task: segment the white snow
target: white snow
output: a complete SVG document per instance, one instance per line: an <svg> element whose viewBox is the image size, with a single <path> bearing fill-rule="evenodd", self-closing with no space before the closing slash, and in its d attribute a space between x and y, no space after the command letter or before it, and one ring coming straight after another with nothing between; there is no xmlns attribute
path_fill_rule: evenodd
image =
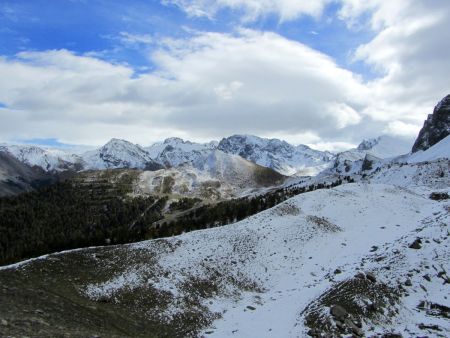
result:
<svg viewBox="0 0 450 338"><path fill-rule="evenodd" d="M410 155L406 160L410 163L415 163L427 161L433 161L438 159L445 158L450 159L450 135L445 138L431 147L424 151L419 151Z"/></svg>
<svg viewBox="0 0 450 338"><path fill-rule="evenodd" d="M266 139L251 135L234 135L224 139L219 144L219 149L225 152L242 156L251 161L265 167L271 168L286 176L297 175L315 175L329 166L332 162L334 155L329 152L324 152L315 150L305 145L294 146L284 141L276 139Z"/></svg>
<svg viewBox="0 0 450 338"><path fill-rule="evenodd" d="M240 195L245 192L248 193L254 188L261 188L256 179L258 169L258 165L246 160L239 156L225 153L219 150L197 152L195 157L191 157L189 162L174 168L165 169L156 171L145 171L139 177L136 189L136 194L145 193L160 193L164 178L171 177L174 183L172 189L172 193L182 196L189 196L206 197L210 199L219 199L228 198Z"/></svg>
<svg viewBox="0 0 450 338"><path fill-rule="evenodd" d="M212 151L217 148L217 142L213 141L204 144L187 141L177 138L169 138L162 142L156 143L146 148L152 158L159 162L172 167L192 162L199 154Z"/></svg>
<svg viewBox="0 0 450 338"><path fill-rule="evenodd" d="M275 207L237 223L219 228L194 232L168 239L175 249L158 256L158 266L171 273L168 277L161 276L157 284L166 289L173 289L178 297L182 297L183 292L179 287L188 277L209 278L209 269L218 269L223 274L237 279L256 283L264 292L243 291L233 284L221 281L224 292L205 303L210 309L221 313L222 317L205 330L213 337L304 337L306 330L301 313L309 303L318 297L336 282L352 278L359 269L375 272L379 280L389 283L395 279L403 280L411 268L432 265L432 252L441 257L435 261L449 271L447 231L446 227L450 219L444 203L438 203L405 188L381 184L358 183L344 185L333 189L317 191L297 196ZM441 304L449 306L450 302L442 297L448 292L433 276L433 282L427 284L427 293L415 287L399 306L400 314L391 327L409 337L409 332L417 332L416 324L425 320L423 314L415 311L417 300L430 296ZM112 286L115 292L127 287L127 280L139 281L139 274L144 272L141 266L127 268L126 276L116 277L100 285L88 285L89 294L106 295ZM389 262L391 270L381 269L382 265L373 259L372 246L378 246ZM418 236L430 239L426 250L418 251L406 247ZM129 250L152 248L154 241L148 241L128 246ZM437 318L432 320L450 333L450 324L444 319ZM374 332L381 332L387 328L384 324L375 328ZM442 246L432 242L432 237L445 242ZM337 267L343 272L337 276L332 273ZM402 253L401 258L395 260L397 251ZM416 276L412 283L417 284L420 277Z"/></svg>
<svg viewBox="0 0 450 338"><path fill-rule="evenodd" d="M386 135L383 135L375 139L365 140L359 145L358 150L362 150L373 156L383 159L387 158L391 158L408 153L413 145L409 141L402 138L394 137Z"/></svg>
<svg viewBox="0 0 450 338"><path fill-rule="evenodd" d="M102 147L98 149L86 152L81 155L84 163L84 169L95 169L120 168L131 168L144 169L148 163L154 162L152 158L151 158L149 153L140 146L124 140L112 139Z"/></svg>
<svg viewBox="0 0 450 338"><path fill-rule="evenodd" d="M78 155L67 152L61 149L47 148L42 148L37 146L29 145L0 144L0 151L4 151L10 154L20 161L31 166L37 166L47 171L51 171L55 170L58 171L67 169L67 166L80 162L80 158Z"/></svg>

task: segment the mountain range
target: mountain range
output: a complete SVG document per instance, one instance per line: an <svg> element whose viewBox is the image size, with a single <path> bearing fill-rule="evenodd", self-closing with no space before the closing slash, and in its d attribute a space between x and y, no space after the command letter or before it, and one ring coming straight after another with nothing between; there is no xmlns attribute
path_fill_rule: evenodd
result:
<svg viewBox="0 0 450 338"><path fill-rule="evenodd" d="M219 142L197 143L177 138L169 138L161 142L145 147L120 139L112 139L100 148L87 151L74 153L69 150L48 148L31 145L0 144L0 152L14 158L26 166L39 168L51 174L60 173L74 173L89 170L120 169L134 169L157 172L144 175L153 181L140 186L147 191L151 186L157 189L158 183L166 177L176 177L174 185L181 191L199 191L199 187L214 181L222 186L219 190L236 193L236 187L244 188L242 183L249 174L242 174L252 168L252 177L257 177L256 172L261 172L260 167L268 168L284 176L309 176L346 175L370 171L390 161L407 161L408 154L413 153L410 162L431 155L417 155L436 144L450 134L448 115L450 108L450 96L446 96L435 108L433 114L429 115L411 151L411 145L403 139L385 135L376 138L363 140L356 148L334 154L330 152L315 150L305 145L294 146L282 140L265 138L249 135L235 135L224 138ZM3 174L4 182L20 175ZM256 187L256 180L249 180L254 183L248 184L245 188ZM225 173L240 173L237 177ZM433 158L440 154L434 149ZM445 152L445 147L438 152Z"/></svg>
<svg viewBox="0 0 450 338"><path fill-rule="evenodd" d="M0 200L0 248L12 262L28 257L35 244L44 255L0 268L0 336L147 337L396 337L450 337L448 288L450 284L450 136L447 132L450 101L446 97L427 119L412 148L386 136L365 140L357 147L337 154L316 151L304 146L292 146L285 142L237 134L217 142L199 144L173 138L146 148L121 140L113 139L101 148L77 155L31 147L4 146L0 156L0 177L10 180L12 188L24 175L26 189L32 189L34 183L54 173L75 173L75 178L47 189ZM315 176L300 176L304 169L321 171ZM153 238L135 243L126 238L132 234L139 240Z"/></svg>
<svg viewBox="0 0 450 338"><path fill-rule="evenodd" d="M202 144L183 140L179 138L169 138L162 142L145 147L120 139L112 139L102 147L79 154L61 149L45 148L32 145L23 145L1 144L0 151L8 153L20 161L31 166L37 166L46 171L85 170L95 170L125 168L132 168L146 170L156 170L164 168L176 167L189 163L193 164L210 152L220 151L225 154L236 155L262 166L273 169L286 176L297 175L307 176L316 174L331 164L336 158L336 154L326 151L315 150L305 145L294 146L284 141L276 139L267 139L249 135L234 135L223 139L219 142L213 142ZM383 158L400 155L407 151L407 146L398 139L385 136L375 139L363 141L354 152L360 157L367 153Z"/></svg>

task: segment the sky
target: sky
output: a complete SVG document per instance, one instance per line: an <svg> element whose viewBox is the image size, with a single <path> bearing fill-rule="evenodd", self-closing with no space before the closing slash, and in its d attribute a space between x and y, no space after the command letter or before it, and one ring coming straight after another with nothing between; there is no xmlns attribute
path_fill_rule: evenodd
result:
<svg viewBox="0 0 450 338"><path fill-rule="evenodd" d="M69 144L102 145L115 136L146 146L171 136L202 142L237 134L250 134L283 139L295 144L307 144L315 148L336 151L350 147L365 139L385 134L413 141L427 116L440 99L450 93L450 2L446 0L127 0L1 0L0 8L0 141L62 146Z"/></svg>

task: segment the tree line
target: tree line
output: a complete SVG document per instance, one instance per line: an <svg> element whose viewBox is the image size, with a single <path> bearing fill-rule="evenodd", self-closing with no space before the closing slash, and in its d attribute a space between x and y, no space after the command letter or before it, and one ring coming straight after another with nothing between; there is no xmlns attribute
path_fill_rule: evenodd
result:
<svg viewBox="0 0 450 338"><path fill-rule="evenodd" d="M25 193L14 197L0 198L0 264L5 264L32 257L52 252L83 247L110 244L128 243L144 239L146 231L146 226L161 218L161 212L166 200L153 197L144 197L130 198L110 184L104 183L77 184L72 181L58 183L33 192ZM145 213L146 208L155 203L155 207ZM129 225L134 222L134 226L130 229Z"/></svg>
<svg viewBox="0 0 450 338"><path fill-rule="evenodd" d="M283 188L280 188L266 194L223 201L213 205L203 205L190 211L175 219L170 221L158 221L149 228L147 234L146 238L150 239L178 235L185 232L215 227L233 223L244 219L250 216L272 207L296 195L320 189L327 189L341 185L344 181L350 183L355 182L351 177L346 176L331 183L324 183L312 184L308 186L300 186L294 185Z"/></svg>
<svg viewBox="0 0 450 338"><path fill-rule="evenodd" d="M127 195L130 191L128 184L116 185L105 179L89 182L73 179L34 191L11 197L0 198L0 264L6 264L48 253L77 248L102 245L127 243L176 235L189 231L214 227L232 223L272 207L296 195L318 189L331 188L346 182L353 182L349 176L328 184L323 183L300 187L294 185L274 190L265 194L228 200L213 204L200 204L198 199L182 198L165 209L167 197L156 196L136 197L132 198ZM171 221L164 221L164 214L166 212L185 211Z"/></svg>

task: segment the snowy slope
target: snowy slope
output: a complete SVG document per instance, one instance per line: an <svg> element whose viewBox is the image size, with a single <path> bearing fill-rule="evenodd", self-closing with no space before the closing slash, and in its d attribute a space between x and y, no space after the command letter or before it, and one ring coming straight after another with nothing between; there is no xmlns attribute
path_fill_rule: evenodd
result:
<svg viewBox="0 0 450 338"><path fill-rule="evenodd" d="M37 187L46 185L56 181L56 177L38 167L31 167L18 160L13 156L6 152L0 152L0 196L14 195L26 191L30 191Z"/></svg>
<svg viewBox="0 0 450 338"><path fill-rule="evenodd" d="M197 157L216 149L218 143L213 141L209 143L201 144L183 140L179 138L167 138L164 142L156 143L149 147L145 148L149 153L152 158L168 167L175 167L185 163L189 163L196 159Z"/></svg>
<svg viewBox="0 0 450 338"><path fill-rule="evenodd" d="M94 169L125 168L148 169L155 169L163 167L155 162L147 151L140 146L124 140L116 139L112 139L106 144L98 149L86 152L81 155L83 161L84 169Z"/></svg>
<svg viewBox="0 0 450 338"><path fill-rule="evenodd" d="M442 140L431 147L424 151L418 151L410 155L406 160L410 163L414 163L428 161L432 161L443 158L450 159L450 136L448 136Z"/></svg>
<svg viewBox="0 0 450 338"><path fill-rule="evenodd" d="M449 161L442 160L431 163L398 164L378 170L362 182L301 194L275 207L228 226L188 233L180 236L116 247L113 254L102 253L102 249L88 249L42 257L40 265L49 262L47 269L51 271L54 262L75 259L85 256L90 265L95 264L95 278L76 279L76 291L93 302L93 308L102 304L127 308L131 305L134 316L155 319L182 330L186 323L182 320L194 314L203 327L191 336L232 337L305 337L309 334L338 336L338 332L368 336L397 333L407 336L445 337L450 335L448 287L450 283L450 252L449 247L450 201L433 201L427 197L436 189L448 192L450 184L448 170L443 176L438 172L449 167ZM205 161L204 172L221 172L223 160L219 152L217 157ZM4 269L33 270L33 260ZM329 313L336 304L345 308L341 318ZM152 297L162 297L160 302Z"/></svg>
<svg viewBox="0 0 450 338"><path fill-rule="evenodd" d="M444 204L427 199L408 190L387 185L365 184L350 184L333 189L317 191L297 196L276 207L235 224L215 229L194 232L168 239L166 245L170 250L157 250L156 263L159 274L149 281L147 269L157 269L152 265L133 264L130 260L122 263L126 265L111 278L98 283L85 285L83 292L92 299L114 299L120 303L118 296L149 285L172 294L171 303L162 317L170 319L185 309L183 285L190 280L214 280L218 291L202 300L211 313L219 313L221 317L203 331L214 337L304 337L308 329L305 323L306 310L322 305L324 321L333 320L327 317L330 308L320 303L324 294L343 283L354 282L354 275L361 271L374 273L376 279L374 283L364 280L371 287L398 291L401 295L398 299L393 296L384 316L380 311L376 321L361 316L362 328L367 334L397 332L410 336L425 334L428 330L418 328L420 323L438 325L443 332L450 333L448 319L425 316L426 309L415 310L421 299L449 306L449 300L443 299L449 288L442 283L440 271L450 271L447 226L450 218ZM128 252L127 257L134 257L134 253L141 255L147 250L154 254L158 241L148 241L123 247ZM407 248L418 236L422 238L422 250ZM358 295L359 302L364 306L365 301L370 302L370 295ZM403 286L407 278L411 281L412 287ZM392 317L392 309L399 313ZM423 276L429 274L429 283ZM425 290L420 288L423 283Z"/></svg>
<svg viewBox="0 0 450 338"><path fill-rule="evenodd" d="M25 164L32 166L37 166L47 171L57 171L66 170L70 168L74 168L81 160L79 156L64 151L59 149L43 148L31 145L20 145L0 144L0 151L6 152Z"/></svg>
<svg viewBox="0 0 450 338"><path fill-rule="evenodd" d="M170 192L176 194L187 196L194 196L211 199L218 199L227 198L239 195L248 189L256 188L264 186L272 186L280 184L284 181L284 177L276 172L268 168L261 167L236 155L228 154L218 150L207 150L191 152L190 162L168 169L150 172L148 171L142 173L138 182L137 193L143 193L162 192L169 183L171 187Z"/></svg>
<svg viewBox="0 0 450 338"><path fill-rule="evenodd" d="M325 169L321 174L322 175L338 174L347 175L352 175L367 171L367 167L365 163L371 162L370 167L373 167L369 171L374 170L384 164L404 154L409 153L410 143L402 139L384 135L377 138L362 141L357 148L338 153L335 157L334 162L330 167Z"/></svg>
<svg viewBox="0 0 450 338"><path fill-rule="evenodd" d="M239 155L253 162L265 167L271 168L287 176L296 174L301 175L314 175L328 166L334 157L331 153L314 150L305 145L294 146L284 141L276 139L267 139L249 135L234 135L220 141L218 148L224 152Z"/></svg>
<svg viewBox="0 0 450 338"><path fill-rule="evenodd" d="M357 148L357 150L362 151L364 154L367 153L371 155L382 159L395 157L401 155L409 153L411 145L409 141L404 139L385 135L379 137L374 139L364 140Z"/></svg>
<svg viewBox="0 0 450 338"><path fill-rule="evenodd" d="M448 307L450 303L442 297L448 294L448 287L443 285L438 273L443 270L449 271L449 255L446 223L450 222L450 217L443 204L429 200L405 189L386 185L352 184L329 190L318 191L298 196L274 208L235 224L215 229L190 233L167 240L172 249L157 256L157 265L162 273L149 283L173 295L167 314L169 318L184 310L184 283L189 280L215 280L218 292L202 300L211 313L218 313L222 316L203 331L213 337L304 337L309 329L305 323L306 310L321 306L325 322L330 308L320 303L322 296L330 289L353 280L358 271L371 272L376 276L376 282L370 287L383 289L384 285L397 292L407 279L411 279L412 286L398 299L392 297L392 304L386 305L385 315L379 314L377 320L361 317L362 329L368 334L396 331L408 336L428 333L417 326L421 323L437 325L449 335L450 326L446 318L426 317L424 311L415 311L420 300L429 300ZM92 299L108 299L148 284L146 265L126 263L126 268L111 278L99 283L86 285L84 293ZM131 252L153 251L154 240L124 247ZM421 236L424 249L420 251L407 248L417 237ZM370 302L370 295L356 295L364 308L364 301ZM423 279L422 274L430 275L430 283ZM389 310L394 309L399 313L394 317ZM426 291L420 288L421 283L426 285Z"/></svg>

